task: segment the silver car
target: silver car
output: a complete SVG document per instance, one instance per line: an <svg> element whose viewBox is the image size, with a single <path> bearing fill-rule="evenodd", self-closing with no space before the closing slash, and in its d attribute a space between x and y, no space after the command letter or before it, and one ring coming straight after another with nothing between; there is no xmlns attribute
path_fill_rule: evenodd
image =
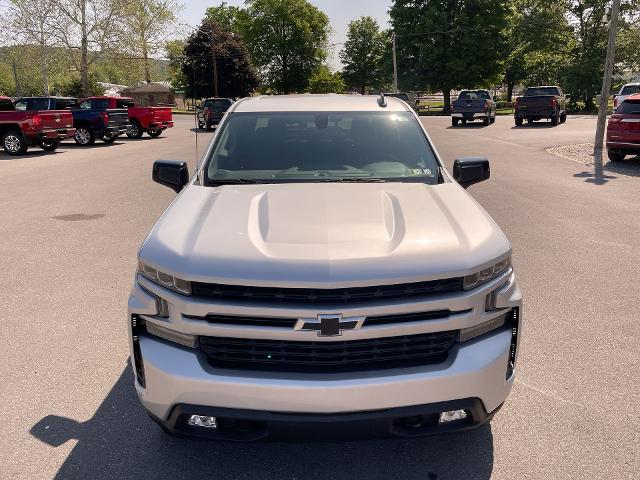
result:
<svg viewBox="0 0 640 480"><path fill-rule="evenodd" d="M464 189L490 177L489 160L478 158L457 159L450 175L416 115L405 102L384 96L294 95L258 97L238 101L226 114L195 173L190 177L185 162L156 161L152 179L180 192L152 230L139 250L139 265L128 308L131 356L138 396L151 417L167 432L217 439L250 441L322 430L334 437L389 436L411 437L475 427L489 421L505 401L513 385L522 325L522 304L511 261L511 247L501 229Z"/></svg>

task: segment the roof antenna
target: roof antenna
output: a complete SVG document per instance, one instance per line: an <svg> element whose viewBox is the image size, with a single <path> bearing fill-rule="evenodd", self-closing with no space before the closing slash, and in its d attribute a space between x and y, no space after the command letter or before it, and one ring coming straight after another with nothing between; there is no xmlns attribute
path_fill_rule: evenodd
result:
<svg viewBox="0 0 640 480"><path fill-rule="evenodd" d="M380 97L378 98L377 102L380 107L385 108L387 107L387 104L386 99L384 93L380 93Z"/></svg>

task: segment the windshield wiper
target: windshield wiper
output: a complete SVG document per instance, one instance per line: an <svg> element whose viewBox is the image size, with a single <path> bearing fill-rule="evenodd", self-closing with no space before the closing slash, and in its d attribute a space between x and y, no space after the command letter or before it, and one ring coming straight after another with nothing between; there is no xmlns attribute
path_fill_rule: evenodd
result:
<svg viewBox="0 0 640 480"><path fill-rule="evenodd" d="M238 184L260 184L269 183L263 180L245 179L214 179L209 182L215 185Z"/></svg>
<svg viewBox="0 0 640 480"><path fill-rule="evenodd" d="M374 183L384 183L388 181L382 178L360 177L355 177L351 178L349 177L345 178L341 177L342 178L331 178L321 179L321 178L310 180L314 183L321 183L344 182L342 183L349 182L353 182Z"/></svg>

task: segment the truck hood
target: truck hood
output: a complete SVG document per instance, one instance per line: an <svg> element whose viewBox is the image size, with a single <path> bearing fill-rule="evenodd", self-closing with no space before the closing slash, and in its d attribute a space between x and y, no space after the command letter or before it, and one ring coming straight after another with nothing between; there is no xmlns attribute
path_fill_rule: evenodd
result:
<svg viewBox="0 0 640 480"><path fill-rule="evenodd" d="M244 285L294 287L342 287L402 283L460 276L471 273L509 255L511 248L503 233L483 209L457 184L447 183L434 186L407 183L347 184L324 183L310 184L288 184L206 187L190 185L172 203L146 239L140 251L140 258L149 265L186 280Z"/></svg>

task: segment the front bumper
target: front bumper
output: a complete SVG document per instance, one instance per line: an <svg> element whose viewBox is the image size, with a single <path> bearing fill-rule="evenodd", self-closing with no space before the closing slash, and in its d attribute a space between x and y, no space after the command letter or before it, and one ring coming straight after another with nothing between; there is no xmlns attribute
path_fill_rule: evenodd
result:
<svg viewBox="0 0 640 480"><path fill-rule="evenodd" d="M128 124L124 124L120 125L114 126L109 126L104 129L103 134L112 136L113 135L120 135L125 134L130 127L132 125Z"/></svg>
<svg viewBox="0 0 640 480"><path fill-rule="evenodd" d="M476 428L490 421L501 406L488 413L479 399L469 398L454 401L370 411L349 413L329 414L276 413L272 412L220 408L185 404L176 405L167 419L163 420L150 413L148 415L166 431L175 435L195 436L210 439L240 441L257 441L265 439L338 439L346 440L351 439L395 437L410 438L441 433L466 430ZM203 415L215 417L217 421L217 429L204 429L191 426L187 422L191 415ZM468 413L466 418L452 422L442 423L438 422L441 411L463 410Z"/></svg>
<svg viewBox="0 0 640 480"><path fill-rule="evenodd" d="M617 140L606 140L606 147L608 150L621 151L632 153L640 153L640 141L626 141L615 139Z"/></svg>
<svg viewBox="0 0 640 480"><path fill-rule="evenodd" d="M446 361L436 364L380 370L333 373L301 373L239 370L212 367L201 350L184 347L145 333L139 336L135 348L130 330L131 359L137 365L139 358L144 372L144 386L136 381L135 385L139 398L149 414L170 430L175 428L177 406L189 405L209 409L229 409L264 413L326 415L353 414L477 399L485 412L493 412L505 401L512 387L514 375L507 372L513 338L511 327L505 326L469 341L456 343L450 351ZM427 301L410 301L385 305L342 308L345 316L363 315L363 308L370 315L441 310L464 311L445 319L414 322L398 325L377 326L344 333L343 340L415 334L468 328L482 323L512 308L521 309L521 293L513 276L497 291L496 312L484 312L486 296L505 282L499 278L471 292L444 295ZM218 326L188 319L187 315L203 316L210 312L240 315L277 315L273 308L254 306L237 306L176 295L142 278L135 285L129 300L129 315L140 315L148 322L153 322L189 335L300 340L300 332L274 327L246 327ZM156 319L156 298L150 292L164 299L169 303L170 319ZM317 315L318 307L283 309L291 316L307 317ZM474 424L482 421L482 414L474 415ZM521 314L518 332L522 330Z"/></svg>

